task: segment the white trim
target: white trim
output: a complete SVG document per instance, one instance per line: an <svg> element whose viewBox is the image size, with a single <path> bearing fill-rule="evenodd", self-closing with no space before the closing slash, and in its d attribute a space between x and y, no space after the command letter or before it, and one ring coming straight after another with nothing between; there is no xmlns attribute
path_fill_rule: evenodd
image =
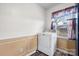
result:
<svg viewBox="0 0 79 59"><path fill-rule="evenodd" d="M6 37L6 35L2 36L0 34L0 40L4 40L16 38L23 37L25 37L34 36L38 34L31 34L25 35L27 34L22 35L18 35L14 36L16 35L12 36L14 35L8 35L8 33Z"/></svg>
<svg viewBox="0 0 79 59"><path fill-rule="evenodd" d="M28 56L29 56L36 52L36 50L28 54L25 55Z"/></svg>
<svg viewBox="0 0 79 59"><path fill-rule="evenodd" d="M75 54L71 52L66 52L68 51L58 48L56 49L58 50L65 53L70 54L75 56Z"/></svg>
<svg viewBox="0 0 79 59"><path fill-rule="evenodd" d="M68 37L58 36L57 35L58 38L67 39L68 39Z"/></svg>

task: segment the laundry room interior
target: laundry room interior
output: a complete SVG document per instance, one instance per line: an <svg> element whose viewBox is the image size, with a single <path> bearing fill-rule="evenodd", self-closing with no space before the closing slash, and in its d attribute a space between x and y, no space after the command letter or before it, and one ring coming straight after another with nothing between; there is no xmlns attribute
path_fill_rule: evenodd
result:
<svg viewBox="0 0 79 59"><path fill-rule="evenodd" d="M0 56L76 56L77 54L77 47L76 49L77 44L76 43L78 31L77 28L77 12L78 14L77 9L77 7L75 3L0 3Z"/></svg>

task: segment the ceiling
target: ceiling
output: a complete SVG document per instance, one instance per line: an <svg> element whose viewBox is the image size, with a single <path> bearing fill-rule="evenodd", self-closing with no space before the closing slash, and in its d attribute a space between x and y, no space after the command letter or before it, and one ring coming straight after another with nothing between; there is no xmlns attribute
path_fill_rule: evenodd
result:
<svg viewBox="0 0 79 59"><path fill-rule="evenodd" d="M48 9L59 4L60 3L38 3L40 6L46 9Z"/></svg>

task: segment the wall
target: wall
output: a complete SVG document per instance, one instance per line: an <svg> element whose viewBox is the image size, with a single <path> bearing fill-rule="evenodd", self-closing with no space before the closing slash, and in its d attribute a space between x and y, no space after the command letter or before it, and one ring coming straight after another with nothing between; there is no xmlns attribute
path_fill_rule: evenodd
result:
<svg viewBox="0 0 79 59"><path fill-rule="evenodd" d="M33 36L30 36L26 37L28 36L23 37L15 38L4 40L0 40L0 56L19 56L26 55L30 55L36 52L37 48L37 35L31 35Z"/></svg>
<svg viewBox="0 0 79 59"><path fill-rule="evenodd" d="M51 21L52 12L54 12L65 8L75 5L74 3L61 3L63 4L58 4L55 6L47 10L46 15L47 19L46 17L46 23L45 21L46 25L45 27L47 32L49 29L50 31Z"/></svg>
<svg viewBox="0 0 79 59"><path fill-rule="evenodd" d="M68 53L72 55L75 55L76 51L76 40L67 40L67 38L59 38L58 36L57 40L58 38L57 43L57 47L58 51L59 49L64 52L65 50L65 53Z"/></svg>
<svg viewBox="0 0 79 59"><path fill-rule="evenodd" d="M9 3L11 4L7 3L9 4L5 3L0 3L0 39L3 39L16 37L23 36L36 35L38 33L43 31L44 27L44 18L45 20L44 16L45 14L43 13L45 13L43 9L37 4L29 3L23 4L25 3L21 4L23 3L19 4L15 3L16 4L12 3L13 4Z"/></svg>

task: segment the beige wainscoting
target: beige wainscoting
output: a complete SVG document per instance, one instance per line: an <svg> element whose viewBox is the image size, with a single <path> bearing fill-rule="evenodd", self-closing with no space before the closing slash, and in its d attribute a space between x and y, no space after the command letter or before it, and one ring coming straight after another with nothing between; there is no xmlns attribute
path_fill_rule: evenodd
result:
<svg viewBox="0 0 79 59"><path fill-rule="evenodd" d="M0 56L16 56L27 55L34 51L36 51L37 47L37 35L33 35L35 36L29 36L16 38L8 39L4 40L0 40Z"/></svg>
<svg viewBox="0 0 79 59"><path fill-rule="evenodd" d="M63 38L58 38L57 43L57 48L59 48L59 49L67 51L67 52L75 54L76 46L76 41L74 40L70 40Z"/></svg>

